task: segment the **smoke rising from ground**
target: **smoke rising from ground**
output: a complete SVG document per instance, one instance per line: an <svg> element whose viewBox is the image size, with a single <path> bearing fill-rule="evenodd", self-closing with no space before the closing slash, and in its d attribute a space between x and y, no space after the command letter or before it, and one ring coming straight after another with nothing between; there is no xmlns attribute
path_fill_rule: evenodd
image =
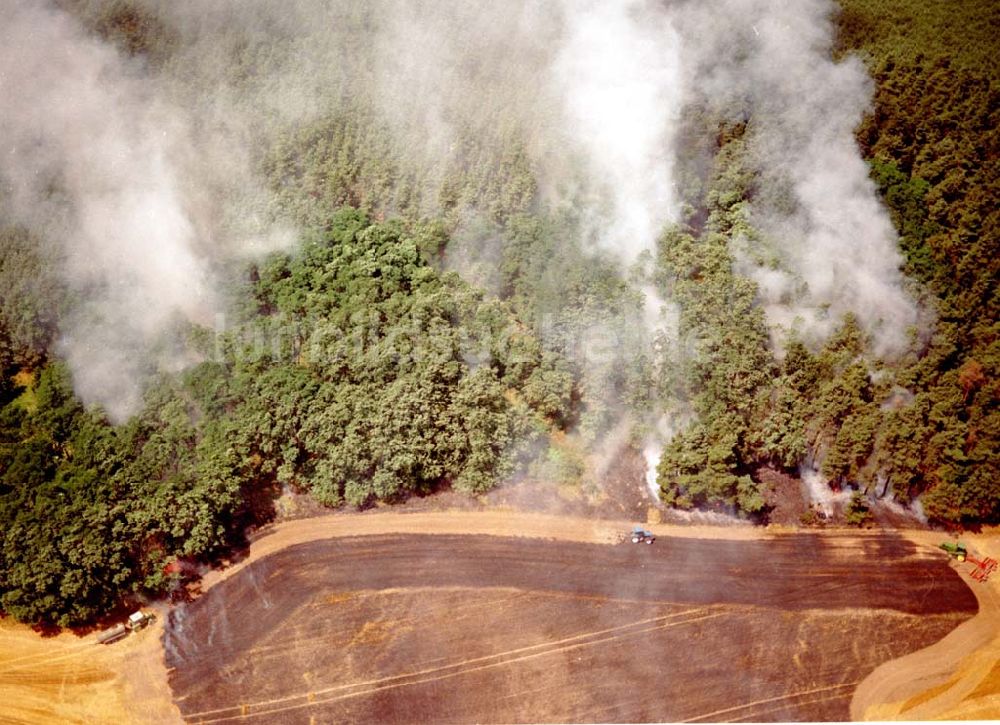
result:
<svg viewBox="0 0 1000 725"><path fill-rule="evenodd" d="M39 2L0 0L6 20L0 31L0 132L7 148L0 165L5 214L64 248L65 276L83 300L63 326L62 348L84 400L102 403L119 420L136 409L144 369L177 362L156 351L158 336L182 319L208 325L219 308L214 270L228 259L272 246L281 233L268 216L253 158L284 130L352 104L371 107L432 186L450 164L463 163L463 133L497 145L515 134L525 146L544 203L575 206L593 245L617 254L625 269L653 250L662 225L677 219L680 195L673 170L681 112L690 103L702 104L729 118L750 118L750 150L761 184L751 212L764 237L737 247L738 269L758 281L771 324L820 340L846 310L855 312L883 353L898 352L905 343L904 328L915 321L914 305L903 291L893 229L878 203L852 136L872 90L860 62L830 60L832 3L822 0L717 0L667 3L603 0L555 4L526 0L504 3L373 2L361 8L344 0L169 2L138 0L135 5L160 20L171 41L166 60L157 66L130 59L66 14ZM647 292L646 325L658 324L660 301ZM427 190L424 207L433 214L438 195ZM249 228L233 228L246 215Z"/></svg>
<svg viewBox="0 0 1000 725"><path fill-rule="evenodd" d="M196 318L212 304L213 291L196 224L184 204L182 171L170 162L173 149L187 135L183 118L162 105L112 48L86 35L74 20L63 13L33 3L7 2L0 46L3 107L0 129L7 151L2 168L7 208L14 220L42 233L47 239L64 241L65 272L74 290L84 298L68 320L63 346L83 397L104 402L114 415L133 409L137 401L135 359L124 340L146 338L167 323L174 311Z"/></svg>

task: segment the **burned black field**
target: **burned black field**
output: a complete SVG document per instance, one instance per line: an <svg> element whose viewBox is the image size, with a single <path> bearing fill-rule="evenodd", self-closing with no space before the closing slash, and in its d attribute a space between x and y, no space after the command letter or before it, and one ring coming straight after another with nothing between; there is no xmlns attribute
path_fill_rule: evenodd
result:
<svg viewBox="0 0 1000 725"><path fill-rule="evenodd" d="M193 722L249 720L294 723L339 721L442 722L720 720L845 720L854 685L879 664L937 641L977 609L973 595L942 559L923 556L911 544L891 535L861 537L790 535L773 541L745 542L663 538L653 546L573 544L484 536L384 536L331 540L296 546L257 562L171 616L165 640L172 690L185 718Z"/></svg>

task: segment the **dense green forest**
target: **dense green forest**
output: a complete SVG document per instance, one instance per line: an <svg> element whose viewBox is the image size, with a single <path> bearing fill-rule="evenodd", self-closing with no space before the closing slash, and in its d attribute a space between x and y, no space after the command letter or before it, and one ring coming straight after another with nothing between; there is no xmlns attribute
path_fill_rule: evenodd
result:
<svg viewBox="0 0 1000 725"><path fill-rule="evenodd" d="M671 400L688 423L667 443L657 473L664 503L681 508L707 508L766 520L767 506L757 475L763 465L794 473L807 460L835 485L921 503L930 520L955 526L1000 521L1000 208L1000 75L993 52L1000 11L987 2L962 2L935 9L915 0L840 0L837 53L860 52L876 84L872 108L856 136L898 232L907 276L918 282L937 319L926 343L892 364L877 359L858 322L848 315L818 350L793 337L776 356L754 282L733 271L734 243L760 236L746 210L757 180L745 164L745 136L754 121L726 122L692 110L688 125L712 132L707 164L692 164L683 220L663 232L653 264L653 284L676 305L682 339L694 341L688 355L643 339L638 285L609 258L580 242L581 221L572 209L546 206L518 128L456 129L463 152L432 174L411 157L362 98L286 129L262 146L255 161L267 181L275 215L303 229L295 249L241 264L228 275L226 329L185 326L180 343L199 362L180 372L161 371L148 387L141 412L120 426L77 400L56 340L72 295L53 271L56 261L19 226L0 231L0 609L23 621L68 625L91 620L126 595L156 595L174 587L182 573L171 563L207 561L232 549L282 490L306 491L326 506L366 506L447 489L476 494L526 474L572 480L585 475L583 456L571 452L600 442L627 412L637 447L657 400ZM172 40L138 3L81 4L84 20L128 53L154 64L169 64ZM567 434L580 442L578 449L549 445Z"/></svg>
<svg viewBox="0 0 1000 725"><path fill-rule="evenodd" d="M65 367L55 360L18 379L19 388L9 391L1 422L3 448L2 515L5 524L0 602L5 611L27 621L79 622L104 610L124 586L157 592L170 583L165 572L175 559L210 556L237 542L243 527L253 521L255 497L287 484L330 506L388 501L446 486L472 494L487 490L517 467L530 464L536 441L572 413L573 376L559 358L547 353L503 301L487 301L454 273L441 273L428 262L446 243L439 228L372 222L363 212L346 208L303 242L297 253L276 255L251 268L238 290L238 321L215 339L191 329L191 344L217 347L218 355L175 376L164 376L151 386L142 413L117 428L76 402Z"/></svg>
<svg viewBox="0 0 1000 725"><path fill-rule="evenodd" d="M894 489L909 495L925 492L924 507L931 518L954 522L995 521L1000 515L1000 310L997 288L1000 273L1000 124L1000 74L994 50L1000 11L994 4L966 2L937 7L906 3L864 3L845 0L840 20L842 48L861 48L876 84L874 109L857 131L858 139L899 231L908 275L925 282L935 297L938 318L932 339L919 358L897 372L899 384L915 393L912 404L887 412L875 426L870 465L889 471Z"/></svg>

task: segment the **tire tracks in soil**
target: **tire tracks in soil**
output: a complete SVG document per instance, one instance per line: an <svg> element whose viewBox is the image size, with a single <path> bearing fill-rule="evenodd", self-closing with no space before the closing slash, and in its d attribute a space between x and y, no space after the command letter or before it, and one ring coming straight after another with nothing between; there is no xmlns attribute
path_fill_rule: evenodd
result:
<svg viewBox="0 0 1000 725"><path fill-rule="evenodd" d="M425 684L573 650L600 645L665 629L701 622L728 614L728 607L699 607L600 630L583 633L560 639L451 663L443 666L355 683L349 683L313 692L295 694L272 700L249 703L195 713L186 713L186 720L195 723L213 723L252 717L260 717L347 699L372 695L386 690ZM354 692L328 696L337 691L364 688ZM270 707L277 704L281 707Z"/></svg>
<svg viewBox="0 0 1000 725"><path fill-rule="evenodd" d="M758 718L762 715L779 710L779 707L770 707L764 710L754 711L758 707L762 705L773 705L777 703L786 703L797 698L834 690L855 687L859 682L841 683L835 685L798 691L778 696L758 700L705 713L679 721L685 723L693 723L705 721L712 722L724 721L717 716L738 713L742 710L751 710L751 712L741 714L738 718L724 720L730 722L735 722ZM813 704L851 696L853 689L845 693L794 703L800 705Z"/></svg>

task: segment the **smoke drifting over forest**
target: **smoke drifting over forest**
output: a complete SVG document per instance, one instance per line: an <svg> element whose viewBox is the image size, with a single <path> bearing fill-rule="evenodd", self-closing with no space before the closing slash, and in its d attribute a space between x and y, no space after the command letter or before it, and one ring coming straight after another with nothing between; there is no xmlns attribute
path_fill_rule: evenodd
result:
<svg viewBox="0 0 1000 725"><path fill-rule="evenodd" d="M566 3L566 25L554 66L556 86L563 89L566 112L565 127L586 153L589 171L597 184L604 183L613 193L612 220L607 239L627 263L634 261L641 251L649 248L666 221L676 218L677 202L672 172L673 160L671 153L681 101L680 39L667 15L647 9L643 12L641 3L590 3L579 7Z"/></svg>
<svg viewBox="0 0 1000 725"><path fill-rule="evenodd" d="M851 134L868 103L871 86L859 61L831 61L830 2L759 0L658 3L609 1L489 3L377 2L360 9L350 2L146 2L145 11L163 25L164 51L155 62L130 56L86 27L102 4L67 3L73 14L44 3L2 0L4 23L0 31L0 129L6 148L0 167L3 213L61 251L64 275L79 302L62 323L61 344L81 396L122 419L136 408L145 371L180 363L164 352L160 336L184 320L207 326L221 309L216 270L230 261L288 241L286 222L268 214L263 181L254 174L256 157L285 131L349 102L370 106L429 184L440 183L444 167L465 162L462 139L473 134L488 151L516 136L537 176L539 202L574 207L594 247L615 252L627 267L655 248L664 225L679 220L682 195L674 169L682 112L690 103L705 105L727 119L750 119L749 138L759 185L751 210L764 235L735 249L740 271L756 280L772 326L821 340L843 312L854 311L882 354L899 352L917 312L903 289L892 224L878 202ZM424 211L434 213L437 194L427 190Z"/></svg>
<svg viewBox="0 0 1000 725"><path fill-rule="evenodd" d="M118 420L137 409L141 396L140 383L151 358L167 365L179 363L166 353L152 354L163 333L182 319L210 326L218 303L212 266L222 256L220 193L236 182L246 192L253 183L240 164L240 150L218 135L200 136L198 115L177 106L148 71L84 29L76 19L42 3L5 1L0 39L0 93L4 109L0 117L0 132L6 147L0 173L3 183L0 205L8 220L31 229L45 245L55 245L75 304L62 320L60 346L72 369L77 390L86 401L101 403ZM243 244L257 243L244 235Z"/></svg>
<svg viewBox="0 0 1000 725"><path fill-rule="evenodd" d="M755 217L766 236L766 265L749 261L755 250L750 249L741 270L756 279L771 322L787 330L796 324L806 339L823 339L845 312L854 312L874 337L878 354L899 354L905 349L907 328L917 322L915 305L903 290L896 234L886 213L880 205L852 134L870 103L873 87L860 60L853 56L835 64L830 57L833 33L830 3L819 1L788 3L758 0L688 4L679 17L682 38L699 38L685 49L686 76L692 93L709 106L731 116L742 112L751 118L753 160L762 182Z"/></svg>

